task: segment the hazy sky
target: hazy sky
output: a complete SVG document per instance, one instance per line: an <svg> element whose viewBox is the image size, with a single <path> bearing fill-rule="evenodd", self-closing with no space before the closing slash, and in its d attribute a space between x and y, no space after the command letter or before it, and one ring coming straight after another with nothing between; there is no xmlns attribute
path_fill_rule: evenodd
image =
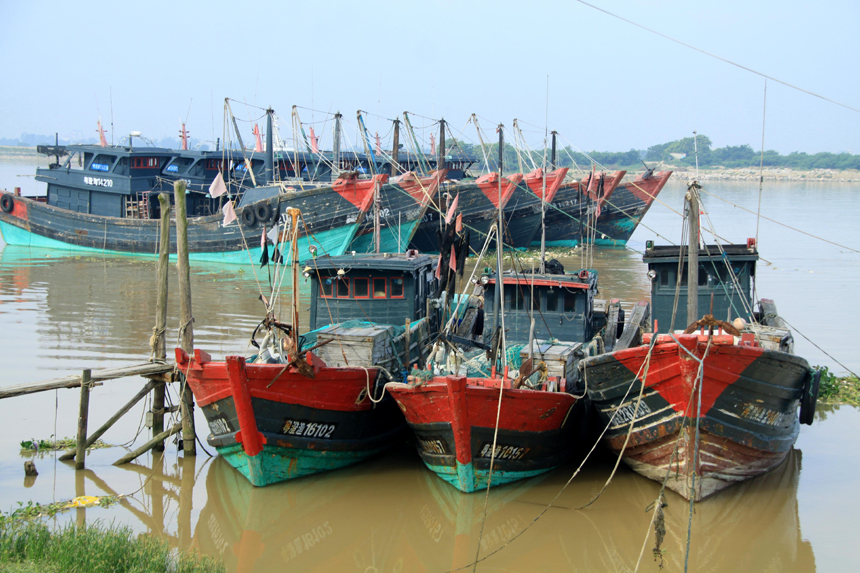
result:
<svg viewBox="0 0 860 573"><path fill-rule="evenodd" d="M0 137L16 137L25 132L94 135L97 117L109 126L112 106L116 139L133 130L155 139L175 135L185 117L193 137L209 140L222 134L224 97L275 109L285 122L280 135L289 130L291 105L344 113L347 136L354 140L355 110L362 109L391 119L405 110L427 117L446 117L454 131L476 141L475 129L465 122L474 111L492 138L492 124L517 118L540 128L523 125L531 145L541 145L549 75L549 126L582 150L636 150L693 134L693 130L711 137L715 146L747 144L759 150L762 134L763 78L684 47L574 1L530 1L268 2L31 2L0 0L0 61L2 72ZM595 5L684 42L859 110L860 6L855 0L728 0L707 2L684 0L592 0ZM768 80L765 148L783 152L860 151L860 114ZM388 121L368 115L368 129L388 134ZM233 111L246 121L259 111L236 104ZM325 120L325 113L301 111L304 122ZM251 140L249 123L242 123L244 141ZM316 128L330 133L330 123Z"/></svg>

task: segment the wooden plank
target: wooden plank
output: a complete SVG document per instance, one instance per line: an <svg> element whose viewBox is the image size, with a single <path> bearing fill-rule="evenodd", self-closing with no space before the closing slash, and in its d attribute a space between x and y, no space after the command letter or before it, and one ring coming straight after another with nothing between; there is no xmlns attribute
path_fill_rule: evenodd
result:
<svg viewBox="0 0 860 573"><path fill-rule="evenodd" d="M138 393L104 424L91 435L87 438L85 447L88 448L93 444L117 421L152 390L154 386L161 384L157 381L149 381ZM70 460L74 458L76 453L76 449L70 449L59 457L60 461Z"/></svg>
<svg viewBox="0 0 860 573"><path fill-rule="evenodd" d="M167 438L176 433L182 430L183 426L181 422L176 424L170 429L154 437L137 449L124 456L112 464L118 466L133 460L142 455L157 444L162 442Z"/></svg>
<svg viewBox="0 0 860 573"><path fill-rule="evenodd" d="M38 382L5 387L0 388L0 399L57 389L81 387L80 375L70 375L65 377L50 379ZM171 372L174 368L173 363L147 363L117 368L91 371L91 381L102 381L140 375L144 376Z"/></svg>
<svg viewBox="0 0 860 573"><path fill-rule="evenodd" d="M604 339L605 350L607 353L612 351L615 345L617 338L618 321L620 309L620 301L617 299L612 299L609 304L609 307Z"/></svg>
<svg viewBox="0 0 860 573"><path fill-rule="evenodd" d="M81 389L78 424L75 467L77 471L84 469L85 465L89 399L91 375L91 370L83 370L80 385Z"/></svg>
<svg viewBox="0 0 860 573"><path fill-rule="evenodd" d="M621 336L617 341L614 347L615 351L629 348L640 344L642 330L646 325L650 317L650 304L644 301L640 301L634 306L630 321L626 324L623 332Z"/></svg>

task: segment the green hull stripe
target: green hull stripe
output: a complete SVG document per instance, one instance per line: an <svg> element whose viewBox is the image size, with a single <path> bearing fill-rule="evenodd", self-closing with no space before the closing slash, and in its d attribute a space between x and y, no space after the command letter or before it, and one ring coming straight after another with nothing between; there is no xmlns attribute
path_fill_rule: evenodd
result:
<svg viewBox="0 0 860 573"><path fill-rule="evenodd" d="M0 233L7 244L35 248L46 248L71 252L80 252L101 253L140 257L158 257L157 253L135 253L100 249L75 245L29 232L16 226L0 221ZM300 237L299 242L299 261L303 262L312 258L308 248L312 244L318 249L318 255L329 254L333 256L344 254L359 226L354 224L315 234L311 237ZM189 257L191 261L233 264L258 264L261 256L261 247L256 246L247 250L216 252L190 252ZM169 258L176 260L175 254ZM291 262L287 256L287 262Z"/></svg>

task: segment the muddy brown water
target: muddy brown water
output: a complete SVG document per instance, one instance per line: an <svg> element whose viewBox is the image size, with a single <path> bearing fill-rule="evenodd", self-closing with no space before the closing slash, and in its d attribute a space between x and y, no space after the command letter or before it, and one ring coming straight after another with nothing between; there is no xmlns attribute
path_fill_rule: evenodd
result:
<svg viewBox="0 0 860 573"><path fill-rule="evenodd" d="M173 547L190 548L221 558L229 571L446 571L469 565L480 547L481 558L498 550L477 566L482 571L633 571L642 552L639 571L659 571L648 509L660 487L621 465L601 497L587 509L577 510L600 492L616 461L600 448L565 489L577 465L571 464L545 475L492 490L485 504L485 493L461 494L432 474L407 444L352 468L256 489L218 456L183 459L172 442L163 456L147 455L120 468L110 465L125 452L119 447L89 452L86 470L78 472L51 453L21 454L20 440L75 434L79 390L61 390L0 401L0 509L7 511L28 500L45 503L83 495L132 494L114 507L76 510L55 517L56 522L104 520L128 524L138 532L164 536ZM690 571L852 571L860 560L860 499L860 412L853 407L819 407L814 426L803 427L793 455L774 472L731 488L697 505L691 518L686 501L668 492L662 553L663 571L683 571L690 525L689 567ZM80 371L136 363L148 359L155 304L154 259L117 257L0 245L0 386L50 378ZM857 186L791 183L766 186L763 211L768 217L851 248L834 246L763 220L760 226L759 294L776 300L780 312L802 335L796 334L798 354L836 371L860 370L848 310L860 283L860 235L846 214L859 212ZM196 346L218 358L245 350L248 337L262 314L256 283L268 284L268 271L236 266L194 265L192 280ZM600 272L601 296L633 301L647 296L649 287L640 255L632 250L606 248L596 251L593 265ZM755 235L755 216L706 195L705 204L720 235L737 243ZM97 427L140 388L141 379L106 382L91 393L90 429ZM680 236L680 217L660 203L653 208L629 244L641 252L647 239ZM143 406L137 407L104 436L116 446L147 439L142 423ZM705 189L755 211L757 185L716 183ZM680 211L683 184L672 183L659 198ZM173 296L169 313L170 348L175 345L179 301ZM33 458L40 473L35 480L23 478L23 461ZM578 268L580 255L563 259L568 269ZM197 426L204 439L206 425L198 411Z"/></svg>

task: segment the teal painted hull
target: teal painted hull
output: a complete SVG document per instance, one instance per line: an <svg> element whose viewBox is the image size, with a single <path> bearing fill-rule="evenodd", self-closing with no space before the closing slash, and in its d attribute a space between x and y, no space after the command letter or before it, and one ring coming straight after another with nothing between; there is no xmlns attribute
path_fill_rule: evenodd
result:
<svg viewBox="0 0 860 573"><path fill-rule="evenodd" d="M259 487L341 468L358 463L384 450L385 448L357 451L322 451L265 445L258 455L250 457L245 453L241 444L235 444L217 448L218 453L244 476L255 486Z"/></svg>
<svg viewBox="0 0 860 573"><path fill-rule="evenodd" d="M456 469L449 466L438 466L424 463L426 466L444 480L462 492L469 493L486 489L489 475L489 470L475 470L473 463L465 464L456 461ZM492 474L492 486L497 486L546 473L555 467L529 471L501 471L495 468Z"/></svg>
<svg viewBox="0 0 860 573"><path fill-rule="evenodd" d="M7 244L35 248L45 248L70 252L105 253L129 256L152 258L157 257L157 253L137 253L118 251L109 251L67 243L33 233L0 220L0 233ZM299 238L299 261L303 262L312 258L307 247L314 245L318 250L318 255L328 254L334 256L344 254L352 241L358 229L358 224L352 224L313 235ZM260 245L246 250L215 252L192 252L188 254L191 261L231 264L258 264L262 253ZM169 258L176 260L175 254Z"/></svg>
<svg viewBox="0 0 860 573"><path fill-rule="evenodd" d="M404 252L408 246L413 230L419 221L414 221L398 225L388 226L380 230L380 252L387 253L397 253ZM357 237L353 240L350 249L360 253L367 253L373 251L373 236L371 232Z"/></svg>

